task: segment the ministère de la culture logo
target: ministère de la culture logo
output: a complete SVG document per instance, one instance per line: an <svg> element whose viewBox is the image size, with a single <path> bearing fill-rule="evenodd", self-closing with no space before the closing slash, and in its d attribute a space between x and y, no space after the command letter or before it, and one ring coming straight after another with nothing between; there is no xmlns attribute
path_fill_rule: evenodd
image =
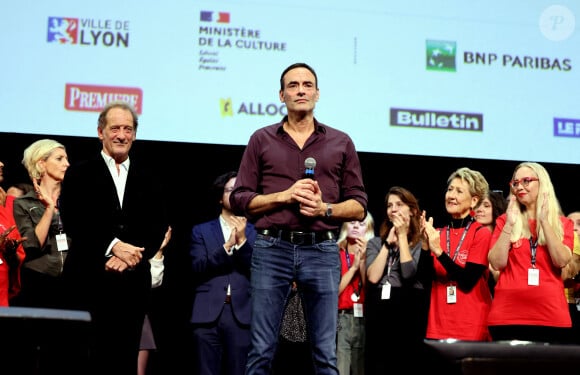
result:
<svg viewBox="0 0 580 375"><path fill-rule="evenodd" d="M120 48L128 48L130 40L129 24L128 20L58 17L49 17L47 28L47 42L51 44L81 45L86 46L100 46Z"/></svg>
<svg viewBox="0 0 580 375"><path fill-rule="evenodd" d="M232 21L231 12L203 10L200 13L197 42L199 49L198 70L213 71L225 71L227 67L220 54L223 51L241 50L252 51L263 53L285 53L287 50L287 43L283 41L264 40L262 30L255 28L235 25Z"/></svg>
<svg viewBox="0 0 580 375"><path fill-rule="evenodd" d="M510 53L505 53L474 51L462 51L463 58L462 62L463 66L483 66L507 68L525 70L531 70L551 72L567 72L572 70L572 62L570 58L566 57L556 57L529 55L525 55ZM452 72L456 72L457 68L457 43L454 41L426 40L426 70L431 71Z"/></svg>

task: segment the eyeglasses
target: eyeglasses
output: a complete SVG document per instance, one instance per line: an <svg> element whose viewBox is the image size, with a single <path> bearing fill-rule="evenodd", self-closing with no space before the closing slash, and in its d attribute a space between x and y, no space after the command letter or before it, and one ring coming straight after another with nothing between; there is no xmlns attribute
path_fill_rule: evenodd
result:
<svg viewBox="0 0 580 375"><path fill-rule="evenodd" d="M509 182L509 186L514 189L516 189L520 183L521 183L524 188L529 186L530 182L535 181L539 181L539 179L535 177L524 177L524 178L512 180Z"/></svg>

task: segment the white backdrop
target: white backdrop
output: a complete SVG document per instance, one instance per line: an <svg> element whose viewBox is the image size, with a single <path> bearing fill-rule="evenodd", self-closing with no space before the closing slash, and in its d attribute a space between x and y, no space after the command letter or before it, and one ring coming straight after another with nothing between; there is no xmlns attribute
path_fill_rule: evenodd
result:
<svg viewBox="0 0 580 375"><path fill-rule="evenodd" d="M355 2L298 0L281 4L267 0L229 1L172 1L103 0L98 2L22 0L0 2L0 46L0 132L31 133L95 137L97 113L106 101L121 97L136 101L141 117L138 139L216 144L243 145L255 129L279 121L285 110L278 98L280 72L293 62L305 62L316 68L321 92L315 115L322 122L350 133L359 151L415 155L427 155L579 164L580 160L580 38L576 30L576 15L580 10L579 1L522 0L471 2L460 0L405 1L363 0Z"/></svg>

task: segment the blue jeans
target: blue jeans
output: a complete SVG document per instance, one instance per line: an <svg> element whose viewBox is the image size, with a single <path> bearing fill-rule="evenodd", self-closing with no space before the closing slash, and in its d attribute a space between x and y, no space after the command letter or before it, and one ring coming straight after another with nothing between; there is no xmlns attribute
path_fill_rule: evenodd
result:
<svg viewBox="0 0 580 375"><path fill-rule="evenodd" d="M269 375L276 348L285 305L291 290L291 283L294 279L298 285L298 290L302 293L309 340L311 344L314 365L317 374L338 374L336 354L337 313L338 301L338 287L340 279L340 259L336 240L330 240L312 245L295 245L277 238L267 237L258 234L253 248L251 272L251 293L252 313L250 329L251 337L251 345L246 368L246 375L254 375L258 374Z"/></svg>

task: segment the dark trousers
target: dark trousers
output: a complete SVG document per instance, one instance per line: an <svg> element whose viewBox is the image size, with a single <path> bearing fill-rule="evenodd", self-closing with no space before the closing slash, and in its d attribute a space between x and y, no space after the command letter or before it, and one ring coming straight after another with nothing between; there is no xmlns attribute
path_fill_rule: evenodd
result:
<svg viewBox="0 0 580 375"><path fill-rule="evenodd" d="M192 327L192 335L195 357L195 373L199 375L218 375L222 374L235 375L244 375L250 343L250 336L249 325L243 325L236 320L233 314L231 304L224 304L224 307L216 322L205 324L194 324Z"/></svg>

